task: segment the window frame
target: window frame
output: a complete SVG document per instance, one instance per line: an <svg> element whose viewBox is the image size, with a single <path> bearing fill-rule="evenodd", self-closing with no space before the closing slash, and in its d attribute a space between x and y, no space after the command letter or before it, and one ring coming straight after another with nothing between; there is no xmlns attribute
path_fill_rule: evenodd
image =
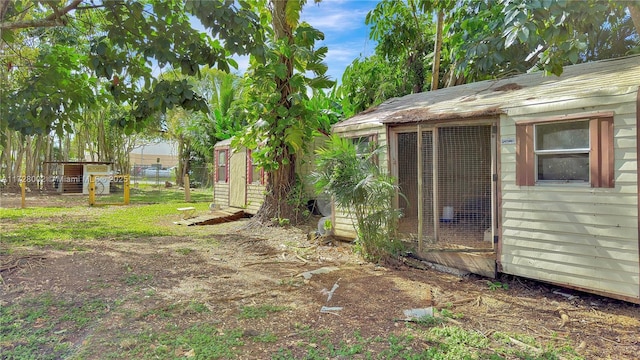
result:
<svg viewBox="0 0 640 360"><path fill-rule="evenodd" d="M533 141L535 181L540 184L569 184L588 185L591 181L591 174L589 171L589 177L586 181L580 180L541 179L540 180L539 165L540 156L549 155L565 155L586 154L589 159L589 165L591 162L591 142L593 141L588 119L581 120L560 121L537 123L533 125ZM586 123L589 134L588 144L586 148L556 149L538 149L537 147L539 127L542 126L556 124L566 124L568 123Z"/></svg>
<svg viewBox="0 0 640 360"><path fill-rule="evenodd" d="M255 166L252 157L252 150L247 149L247 174L248 184L255 185L265 185L265 173L263 168L260 168L259 174L259 178L258 180L254 179L254 175L253 166Z"/></svg>
<svg viewBox="0 0 640 360"><path fill-rule="evenodd" d="M611 188L615 187L614 176L614 153L613 112L600 113L578 114L570 116L561 116L519 123L516 124L516 185L523 186L550 185L577 185L584 184L594 188ZM538 164L535 143L535 125L557 122L569 122L572 121L589 121L589 181L538 180Z"/></svg>
<svg viewBox="0 0 640 360"><path fill-rule="evenodd" d="M361 150L358 148L360 143L366 142L367 146L367 152L371 147L373 143L375 147L378 146L377 142L378 138L378 134L366 134L368 135L352 136L348 138L356 148L356 155L361 158L364 154L357 151ZM371 160L376 164L378 163L378 156L374 155Z"/></svg>
<svg viewBox="0 0 640 360"><path fill-rule="evenodd" d="M221 148L215 150L215 183L229 183L229 148ZM224 169L225 177L224 181L220 180L220 172L221 174L220 167L221 167L220 162L220 153L225 153L224 157L225 159L225 164L223 165Z"/></svg>

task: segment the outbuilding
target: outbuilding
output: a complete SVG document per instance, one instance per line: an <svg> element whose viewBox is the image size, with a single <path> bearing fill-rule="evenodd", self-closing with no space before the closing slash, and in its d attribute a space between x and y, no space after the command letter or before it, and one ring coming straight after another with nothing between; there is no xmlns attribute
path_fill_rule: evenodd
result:
<svg viewBox="0 0 640 360"><path fill-rule="evenodd" d="M231 145L232 139L218 141L214 146L214 203L225 208L241 209L250 214L255 215L264 201L266 188L266 172L253 161L251 151L245 147L233 148ZM313 155L316 147L322 146L326 140L326 135L317 135L305 153L298 154L296 167L297 173L303 185L303 194L307 201L315 200L314 189L308 180L308 176L314 168Z"/></svg>
<svg viewBox="0 0 640 360"><path fill-rule="evenodd" d="M89 194L89 180L91 175L96 175L96 190L97 194L109 194L110 190L112 171L112 162L104 161L55 161L51 162L44 162L44 165L52 167L46 172L53 175L46 181L52 182L55 190L60 193L67 194Z"/></svg>
<svg viewBox="0 0 640 360"><path fill-rule="evenodd" d="M560 77L536 72L495 80L485 81L390 99L380 105L334 125L333 132L343 137L375 141L387 150L377 159L397 180L403 195L395 198L395 205L404 211L398 227L403 238L413 243L418 256L429 261L491 277L498 273L511 274L633 302L640 303L640 284L638 154L638 130L640 99L640 55L568 66ZM332 222L336 236L355 238L352 220L345 209L334 209Z"/></svg>

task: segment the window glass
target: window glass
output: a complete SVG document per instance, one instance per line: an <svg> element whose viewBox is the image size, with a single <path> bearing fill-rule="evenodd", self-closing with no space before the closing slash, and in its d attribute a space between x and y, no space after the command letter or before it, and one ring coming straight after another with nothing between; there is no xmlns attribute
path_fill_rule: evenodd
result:
<svg viewBox="0 0 640 360"><path fill-rule="evenodd" d="M356 153L360 156L362 156L370 150L369 137L367 136L365 137L360 137L352 138L353 145L354 143L356 147Z"/></svg>
<svg viewBox="0 0 640 360"><path fill-rule="evenodd" d="M546 154L544 155L538 155L538 180L574 181L583 181L588 182L590 173L589 166L589 154L560 154L554 155Z"/></svg>
<svg viewBox="0 0 640 360"><path fill-rule="evenodd" d="M227 157L227 152L226 150L222 150L218 152L218 166L217 173L218 181L222 182L226 182L227 180L227 173L226 169Z"/></svg>
<svg viewBox="0 0 640 360"><path fill-rule="evenodd" d="M550 150L573 149L589 149L589 121L580 121L578 122L552 123L548 124L536 125L536 150Z"/></svg>
<svg viewBox="0 0 640 360"><path fill-rule="evenodd" d="M261 169L259 166L252 162L251 166L252 176L252 183L262 183Z"/></svg>
<svg viewBox="0 0 640 360"><path fill-rule="evenodd" d="M535 126L535 153L537 164L537 181L590 182L590 169L589 158L590 146L589 121L566 122L541 124Z"/></svg>

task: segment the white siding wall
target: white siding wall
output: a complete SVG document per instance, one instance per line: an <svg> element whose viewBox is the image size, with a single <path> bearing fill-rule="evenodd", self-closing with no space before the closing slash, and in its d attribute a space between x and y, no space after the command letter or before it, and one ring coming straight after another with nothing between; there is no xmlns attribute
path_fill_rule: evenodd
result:
<svg viewBox="0 0 640 360"><path fill-rule="evenodd" d="M247 184L247 205L245 210L247 213L255 215L264 201L265 186L260 184L255 183L253 184Z"/></svg>
<svg viewBox="0 0 640 360"><path fill-rule="evenodd" d="M353 138L373 135L377 136L377 144L383 147L387 147L388 143L386 129L382 124L367 124L369 127L349 128L345 129L343 128L335 129L334 133L346 138ZM341 209L334 206L333 211L333 215L334 235L343 238L355 239L357 235L354 226L354 221L346 209ZM384 169L388 169L388 155L386 150L379 155L378 159L380 166Z"/></svg>
<svg viewBox="0 0 640 360"><path fill-rule="evenodd" d="M636 132L635 94L627 97L622 104L539 113L537 118L581 112L614 110L615 188L593 188L581 186L559 185L515 186L516 145L501 145L502 239L501 265L504 273L527 277L559 284L563 284L603 293L617 294L626 297L639 298L638 200L637 185ZM515 139L515 121L536 119L530 115L513 117L504 116L501 120L500 134L503 141Z"/></svg>
<svg viewBox="0 0 640 360"><path fill-rule="evenodd" d="M222 207L229 207L229 184L224 182L216 182L214 185L214 203L219 205Z"/></svg>

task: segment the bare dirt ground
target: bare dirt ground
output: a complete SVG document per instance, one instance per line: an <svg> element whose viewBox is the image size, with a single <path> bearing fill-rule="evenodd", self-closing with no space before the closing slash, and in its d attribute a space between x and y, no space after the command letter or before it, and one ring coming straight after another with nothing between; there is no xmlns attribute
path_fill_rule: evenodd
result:
<svg viewBox="0 0 640 360"><path fill-rule="evenodd" d="M405 327L403 310L433 306L460 315L445 322L487 336L495 332L517 333L535 338L539 344L568 344L581 356L588 359L637 359L640 353L640 306L513 277L502 277L499 284L508 284L508 289L490 289L486 278L470 275L461 277L430 269L420 270L400 262L379 266L363 262L353 251L350 244L323 244L307 237L308 227L268 228L249 226L248 219L239 222L208 226L212 241L197 242L181 237L158 237L125 241L97 240L78 242L83 251L63 251L52 249L38 249L1 256L0 307L43 294L72 301L98 299L115 307L82 332L66 331L61 336L87 358L100 359L105 354L124 350L135 345L127 341L128 335L166 327L168 323L183 328L195 323L207 322L221 329L243 329L243 337L250 337L267 332L277 337L277 342L255 342L237 349L242 359L264 359L284 348L295 356L304 354L301 345L316 346L304 335L305 329L322 330L337 342L350 341L356 333L365 338L398 333ZM275 312L267 318L244 319L237 316L243 306L269 305L287 310ZM308 280L300 274L320 268L336 268L330 272L312 275ZM322 306L343 308L340 312L321 313ZM417 339L413 345L418 351L431 345ZM188 304L204 304L209 311L195 311ZM525 345L514 342L513 347Z"/></svg>

